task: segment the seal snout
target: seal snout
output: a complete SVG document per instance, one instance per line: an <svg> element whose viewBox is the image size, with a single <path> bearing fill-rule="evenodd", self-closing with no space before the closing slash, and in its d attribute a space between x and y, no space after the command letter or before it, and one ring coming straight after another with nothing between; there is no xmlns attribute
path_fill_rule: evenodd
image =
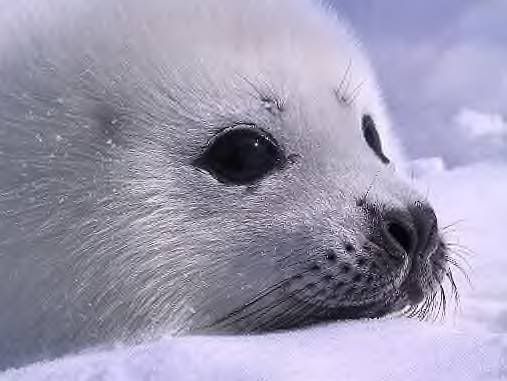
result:
<svg viewBox="0 0 507 381"><path fill-rule="evenodd" d="M409 257L412 258L416 255L420 255L426 258L432 246L432 244L437 238L437 219L434 211L430 205L426 203L418 202L406 209L397 209L389 212L385 217L383 233L388 240Z"/></svg>
<svg viewBox="0 0 507 381"><path fill-rule="evenodd" d="M426 266L430 266L429 260L438 249L441 241L438 232L437 218L433 209L428 203L416 202L408 207L389 210L379 219L373 220L382 225L380 229L380 241L377 237L378 243L383 242L384 247L390 258L398 259L398 269L402 270L401 262L406 263L408 267L401 271L399 279L401 283L399 287L400 291L405 294L410 304L415 305L424 300L425 292L430 285L424 275ZM433 258L431 264L440 259Z"/></svg>

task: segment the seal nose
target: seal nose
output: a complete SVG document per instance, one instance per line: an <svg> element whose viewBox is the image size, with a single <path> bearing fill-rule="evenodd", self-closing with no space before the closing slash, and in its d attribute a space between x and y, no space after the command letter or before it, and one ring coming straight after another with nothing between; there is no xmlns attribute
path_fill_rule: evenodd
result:
<svg viewBox="0 0 507 381"><path fill-rule="evenodd" d="M393 211L386 217L385 224L386 228L385 233L391 241L395 243L399 246L409 255L413 255L417 252L425 252L434 232L437 228L437 220L433 209L428 204L419 202L404 210L397 210Z"/></svg>
<svg viewBox="0 0 507 381"><path fill-rule="evenodd" d="M414 243L416 238L413 233L411 228L406 222L399 219L387 223L387 227L386 231L389 238L397 243L406 253L410 254L413 249Z"/></svg>

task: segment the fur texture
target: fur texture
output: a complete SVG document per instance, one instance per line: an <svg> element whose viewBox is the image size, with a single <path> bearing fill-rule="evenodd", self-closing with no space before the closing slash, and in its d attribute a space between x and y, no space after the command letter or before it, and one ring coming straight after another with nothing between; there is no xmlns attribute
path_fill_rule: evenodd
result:
<svg viewBox="0 0 507 381"><path fill-rule="evenodd" d="M308 324L321 319L322 309L357 308L360 317L378 315L384 306L406 305L399 289L413 262L406 258L396 275L386 275L389 264L369 238L386 210L405 210L422 199L397 177L392 166L385 166L364 141L360 118L371 114L382 137L386 154L395 161L400 158L371 68L348 29L325 7L306 0L153 0L148 3L131 0L23 0L8 10L0 26L0 306L0 369L117 340L129 341L166 332L253 332ZM293 160L289 165L251 186L226 186L190 164L218 131L237 123L251 123L270 132ZM432 292L438 280L426 261L417 275L425 292ZM363 201L379 210L378 222L374 222Z"/></svg>

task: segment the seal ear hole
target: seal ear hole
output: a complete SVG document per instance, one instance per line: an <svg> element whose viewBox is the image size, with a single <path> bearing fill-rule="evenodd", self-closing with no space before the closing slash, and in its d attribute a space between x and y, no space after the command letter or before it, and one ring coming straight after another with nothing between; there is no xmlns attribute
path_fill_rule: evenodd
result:
<svg viewBox="0 0 507 381"><path fill-rule="evenodd" d="M281 169L287 161L282 149L272 135L254 125L242 124L221 131L209 142L203 153L193 164L198 167L205 170L222 183L234 185L250 185L268 175L276 169Z"/></svg>
<svg viewBox="0 0 507 381"><path fill-rule="evenodd" d="M383 152L381 140L379 135L374 121L370 114L364 114L361 121L362 127L363 135L368 145L382 162L389 165L390 161Z"/></svg>

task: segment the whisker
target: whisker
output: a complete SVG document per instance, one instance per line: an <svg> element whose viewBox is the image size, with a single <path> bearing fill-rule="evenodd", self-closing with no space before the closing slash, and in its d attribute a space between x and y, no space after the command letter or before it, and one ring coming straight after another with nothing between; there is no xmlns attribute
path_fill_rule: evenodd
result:
<svg viewBox="0 0 507 381"><path fill-rule="evenodd" d="M254 316L256 320L262 322L261 318L266 316L269 312L284 305L285 303L289 302L288 308L284 309L277 313L274 317L270 317L268 322L269 326L273 326L274 320L286 314L296 305L299 305L300 303L292 297L302 290L301 290L297 290L287 294L285 297L280 300L275 300L271 303L266 306L258 308L257 310L253 311L246 315L240 317L229 323L230 324L234 324L244 320L249 317ZM255 330L265 331L266 322L256 325Z"/></svg>
<svg viewBox="0 0 507 381"><path fill-rule="evenodd" d="M445 290L443 286L441 285L439 286L440 300L440 305L442 309L442 319L445 318L446 314L447 301L446 300Z"/></svg>
<svg viewBox="0 0 507 381"><path fill-rule="evenodd" d="M354 104L355 100L358 98L361 89L364 84L364 81L362 81L353 89L348 98L348 104L350 105Z"/></svg>
<svg viewBox="0 0 507 381"><path fill-rule="evenodd" d="M298 316L299 312L311 309L309 306L294 299L294 295L295 296L304 289L300 289L295 291L288 295L285 301L292 301L288 308L283 310L279 312L274 316L269 319L269 321L262 324L257 327L263 330L273 330L273 327L283 327L296 326L296 322L300 322L302 316ZM283 303L278 303L277 305L273 306L270 310L277 307ZM307 315L303 315L305 319L309 315L305 314ZM281 322L277 323L279 319ZM292 317L296 315L296 318Z"/></svg>
<svg viewBox="0 0 507 381"><path fill-rule="evenodd" d="M200 329L208 329L216 326L223 323L232 318L240 314L246 309L251 306L257 303L264 298L283 287L287 283L290 278L289 279L285 279L268 288L263 291L257 296L250 301L235 309L231 312L223 317L211 323L204 326L200 327Z"/></svg>
<svg viewBox="0 0 507 381"><path fill-rule="evenodd" d="M477 254L476 252L469 248L458 243L450 242L446 242L446 246L450 248L452 248L453 252L457 252L461 255L466 256L476 256Z"/></svg>
<svg viewBox="0 0 507 381"><path fill-rule="evenodd" d="M353 60L349 59L346 69L338 86L336 90L335 89L335 94L339 102L343 103L348 104L348 100L346 95L344 94L347 92L349 85L349 76L351 71L352 61Z"/></svg>
<svg viewBox="0 0 507 381"><path fill-rule="evenodd" d="M208 329L224 323L232 318L237 317L228 323L228 325L233 323L238 322L259 312L268 307L268 306L261 307L255 310L244 316L241 315L246 309L258 303L265 298L284 287L290 281L297 278L297 277L306 273L311 272L311 270L307 270L299 273L283 280L268 288L263 291L257 296L250 301L237 308L225 316L219 319L212 323L202 327L199 329ZM280 300L275 300L276 302Z"/></svg>
<svg viewBox="0 0 507 381"><path fill-rule="evenodd" d="M373 178L364 195L361 199L364 202L367 198L370 192L371 192L376 181L380 172L380 170L378 170L373 177Z"/></svg>
<svg viewBox="0 0 507 381"><path fill-rule="evenodd" d="M459 272L467 282L467 283L470 287L472 286L470 277L469 276L466 271L461 265L459 262L457 262L455 258L446 258L447 263L448 263L459 271ZM448 272L450 273L450 269ZM469 267L471 266L469 265L468 265ZM454 283L454 278L453 281Z"/></svg>
<svg viewBox="0 0 507 381"><path fill-rule="evenodd" d="M445 231L450 229L451 228L455 227L467 221L464 219L459 219L449 224L442 227L441 226L441 231Z"/></svg>
<svg viewBox="0 0 507 381"><path fill-rule="evenodd" d="M445 258L446 260L450 258L454 259L453 260L457 265L458 263L458 267L465 266L469 270L473 269L470 263L467 258L462 255L462 254L458 252L453 250L452 253L448 253L452 255L446 255ZM455 258L452 257L457 257Z"/></svg>

